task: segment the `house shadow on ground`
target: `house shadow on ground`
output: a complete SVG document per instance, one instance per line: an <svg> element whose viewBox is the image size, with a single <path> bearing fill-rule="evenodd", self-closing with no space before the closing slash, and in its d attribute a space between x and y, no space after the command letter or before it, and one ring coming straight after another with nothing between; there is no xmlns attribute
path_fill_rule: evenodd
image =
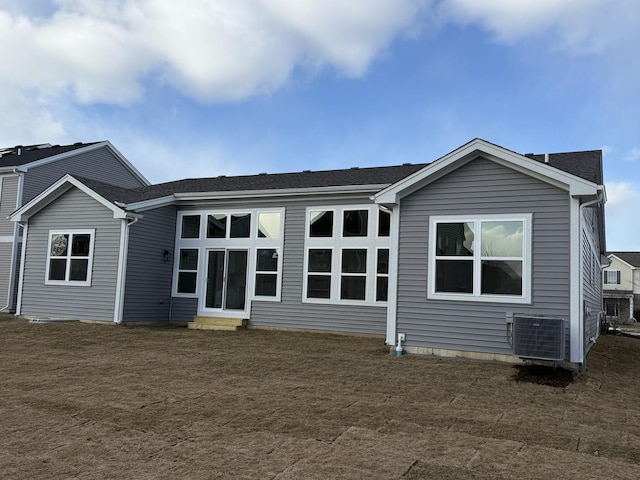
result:
<svg viewBox="0 0 640 480"><path fill-rule="evenodd" d="M554 368L549 366L537 365L514 365L515 372L512 376L512 380L516 382L523 382L549 386L559 388L564 388L571 384L575 378L574 372L558 368Z"/></svg>

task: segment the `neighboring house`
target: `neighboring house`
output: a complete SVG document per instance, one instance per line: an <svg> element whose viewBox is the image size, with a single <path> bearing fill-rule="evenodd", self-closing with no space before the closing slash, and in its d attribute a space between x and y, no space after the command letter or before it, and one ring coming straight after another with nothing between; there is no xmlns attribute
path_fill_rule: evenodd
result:
<svg viewBox="0 0 640 480"><path fill-rule="evenodd" d="M608 257L611 263L603 272L603 302L605 314L608 322L613 324L626 323L640 318L640 252L608 252Z"/></svg>
<svg viewBox="0 0 640 480"><path fill-rule="evenodd" d="M0 311L13 309L17 291L16 285L22 239L22 233L20 225L8 220L8 216L67 173L80 175L131 188L148 185L148 181L107 141L92 143L79 143L63 146L52 146L48 144L0 148Z"/></svg>
<svg viewBox="0 0 640 480"><path fill-rule="evenodd" d="M588 351L598 335L602 304L601 264L605 250L603 212L604 194L601 151L524 156L477 138L430 164L184 180L130 190L68 174L10 216L26 230L17 312L23 315L89 319L119 323L156 321L191 322L195 316L245 319L250 326L384 335L387 344L394 347L400 339L407 352L513 361L522 358L553 361L584 369Z"/></svg>

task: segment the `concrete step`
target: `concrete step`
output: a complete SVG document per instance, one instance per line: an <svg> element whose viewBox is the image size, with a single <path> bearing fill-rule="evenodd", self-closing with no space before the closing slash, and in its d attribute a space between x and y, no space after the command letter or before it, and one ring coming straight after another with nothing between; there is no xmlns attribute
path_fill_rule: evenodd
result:
<svg viewBox="0 0 640 480"><path fill-rule="evenodd" d="M235 318L214 317L202 316L195 316L193 322L186 323L189 329L205 330L232 331L239 330L246 327L247 323L247 319Z"/></svg>
<svg viewBox="0 0 640 480"><path fill-rule="evenodd" d="M201 324L194 322L190 322L186 324L188 329L203 330L227 331L236 331L242 329L242 327L229 325L219 325Z"/></svg>
<svg viewBox="0 0 640 480"><path fill-rule="evenodd" d="M195 316L193 322L197 324L204 325L234 326L241 327L245 327L247 323L247 319L235 318L214 317L202 316Z"/></svg>

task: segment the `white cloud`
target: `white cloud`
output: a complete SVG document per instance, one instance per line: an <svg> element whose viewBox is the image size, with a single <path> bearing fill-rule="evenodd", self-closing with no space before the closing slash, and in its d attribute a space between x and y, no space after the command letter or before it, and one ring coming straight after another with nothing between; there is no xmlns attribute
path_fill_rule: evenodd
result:
<svg viewBox="0 0 640 480"><path fill-rule="evenodd" d="M312 0L191 0L187 3L168 0L58 0L56 10L47 16L27 16L33 12L28 3L22 10L14 1L0 9L0 63L13 66L0 72L0 87L35 88L51 93L70 92L78 102L104 102L125 104L141 99L143 92L142 80L149 74L180 89L185 95L207 100L239 100L257 93L274 91L285 83L295 69L301 66L316 68L332 67L348 76L362 75L375 57L392 39L410 26L424 0L326 0L319 2Z"/></svg>
<svg viewBox="0 0 640 480"><path fill-rule="evenodd" d="M634 147L625 155L624 160L629 161L636 161L640 160L640 148L636 147Z"/></svg>
<svg viewBox="0 0 640 480"><path fill-rule="evenodd" d="M636 0L517 0L444 0L441 5L444 14L455 21L466 24L479 24L494 34L500 40L510 42L533 36L549 38L551 44L568 50L573 53L602 53L631 41L637 45L638 40L637 27L640 15Z"/></svg>
<svg viewBox="0 0 640 480"><path fill-rule="evenodd" d="M11 96L0 95L0 111L13 113L0 115L0 147L13 146L18 143L25 145L45 142L56 143L63 142L66 138L66 132L63 123L54 117L47 106L39 103L37 97L23 94L15 91Z"/></svg>

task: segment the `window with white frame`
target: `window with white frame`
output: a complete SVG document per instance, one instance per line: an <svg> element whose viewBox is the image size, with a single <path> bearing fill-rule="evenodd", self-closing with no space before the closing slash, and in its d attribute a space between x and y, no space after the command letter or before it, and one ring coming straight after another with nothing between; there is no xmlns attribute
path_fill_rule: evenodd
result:
<svg viewBox="0 0 640 480"><path fill-rule="evenodd" d="M430 222L429 272L429 298L458 300L497 301L511 303L526 303L530 301L531 249L531 214L513 216L441 217L431 217Z"/></svg>
<svg viewBox="0 0 640 480"><path fill-rule="evenodd" d="M91 278L95 233L95 229L84 230L50 231L49 235L45 284L57 284L87 286L91 284Z"/></svg>
<svg viewBox="0 0 640 480"><path fill-rule="evenodd" d="M604 284L617 284L617 285L621 284L621 274L620 270L604 270Z"/></svg>
<svg viewBox="0 0 640 480"><path fill-rule="evenodd" d="M177 284L177 292L185 294L195 294L197 290L197 280L198 264L199 250L196 248L181 248L179 252Z"/></svg>
<svg viewBox="0 0 640 480"><path fill-rule="evenodd" d="M208 250L235 250L239 249L247 251L247 293L253 292L253 297L262 300L279 300L281 283L284 209L277 208L266 210L186 211L178 214L178 230L176 234L176 250L178 254L174 268L174 296L197 297L206 276L207 267L205 264Z"/></svg>
<svg viewBox="0 0 640 480"><path fill-rule="evenodd" d="M368 303L373 304L386 302L388 294L390 213L377 209L377 206L308 207L306 214L306 229L303 300L309 302L352 303Z"/></svg>

